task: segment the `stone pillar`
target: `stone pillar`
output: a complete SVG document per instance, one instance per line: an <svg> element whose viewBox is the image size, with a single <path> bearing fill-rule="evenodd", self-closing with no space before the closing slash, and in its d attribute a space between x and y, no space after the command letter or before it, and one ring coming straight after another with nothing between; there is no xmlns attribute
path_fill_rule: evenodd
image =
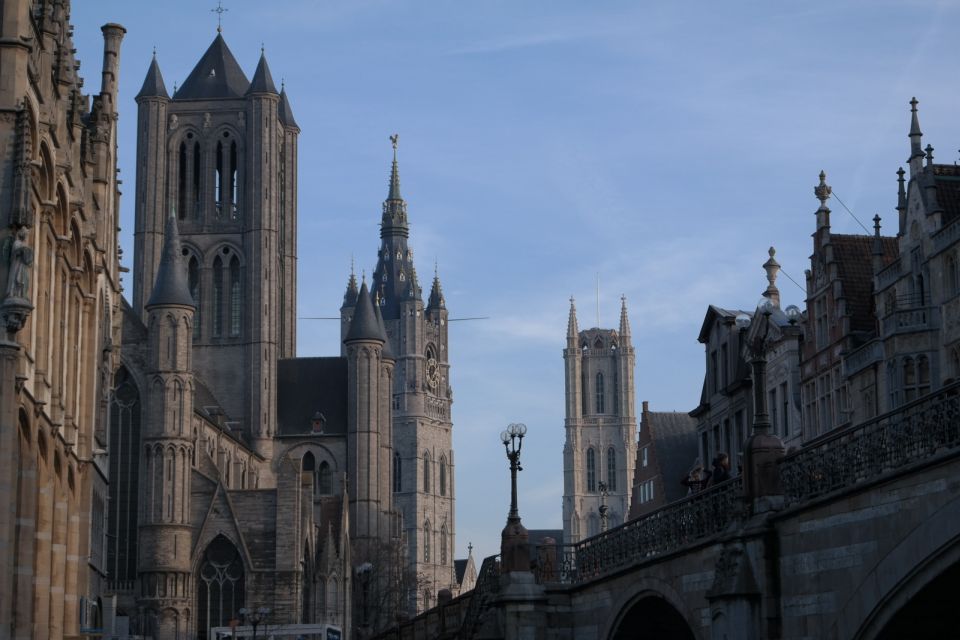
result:
<svg viewBox="0 0 960 640"><path fill-rule="evenodd" d="M13 341L0 341L0 486L8 489L10 494L0 509L0 600L0 637L12 632L14 587L17 575L14 569L17 554L16 541L17 499L12 493L18 485L19 451L18 404L15 377L20 347Z"/></svg>

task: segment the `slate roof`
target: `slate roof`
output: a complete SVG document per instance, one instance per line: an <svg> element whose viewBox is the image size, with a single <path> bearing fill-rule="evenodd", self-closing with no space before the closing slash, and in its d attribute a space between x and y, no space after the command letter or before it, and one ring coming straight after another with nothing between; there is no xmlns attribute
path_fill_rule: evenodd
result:
<svg viewBox="0 0 960 640"><path fill-rule="evenodd" d="M345 434L347 422L347 363L344 357L317 357L282 359L278 360L277 377L277 396L278 428L280 435L306 434L311 432L312 418L317 411L321 412L327 420L323 432L330 434Z"/></svg>
<svg viewBox="0 0 960 640"><path fill-rule="evenodd" d="M459 560L454 560L456 580L456 584L462 584L464 575L469 559L461 559Z"/></svg>
<svg viewBox="0 0 960 640"><path fill-rule="evenodd" d="M186 265L182 262L181 247L175 216L171 214L167 219L165 229L163 250L154 285L149 299L145 307L164 305L172 305L196 307L188 287Z"/></svg>
<svg viewBox="0 0 960 640"><path fill-rule="evenodd" d="M276 88L264 54L262 52L252 80L246 93L250 94L255 93L268 93L277 94Z"/></svg>
<svg viewBox="0 0 960 640"><path fill-rule="evenodd" d="M644 426L648 427L656 462L663 480L666 504L687 496L687 488L679 482L688 472L697 455L697 420L685 413L677 412L647 412L648 421Z"/></svg>
<svg viewBox="0 0 960 640"><path fill-rule="evenodd" d="M936 189L937 202L943 208L943 227L960 218L960 167L953 165L933 165L933 170Z"/></svg>
<svg viewBox="0 0 960 640"><path fill-rule="evenodd" d="M875 237L870 235L853 235L831 234L830 241L833 248L833 256L838 268L838 277L842 280L843 292L847 305L847 310L851 317L850 324L851 331L871 333L875 332L875 320L872 284L873 272L872 260ZM897 238L881 236L884 266L889 263L898 256Z"/></svg>
<svg viewBox="0 0 960 640"><path fill-rule="evenodd" d="M139 92L135 97L135 99L150 97L160 97L169 99L169 95L166 89L159 67L156 57L154 56L149 67L143 84Z"/></svg>
<svg viewBox="0 0 960 640"><path fill-rule="evenodd" d="M378 322L372 301L365 280L361 286L358 296L358 300L354 312L353 318L346 336L343 342L350 342L356 340L376 340L386 343L386 338L382 327Z"/></svg>
<svg viewBox="0 0 960 640"><path fill-rule="evenodd" d="M215 39L174 96L174 100L198 100L243 98L250 86L250 83L219 32Z"/></svg>
<svg viewBox="0 0 960 640"><path fill-rule="evenodd" d="M279 121L286 126L295 128L299 130L299 127L294 117L287 93L283 87L280 93L280 102L278 110Z"/></svg>

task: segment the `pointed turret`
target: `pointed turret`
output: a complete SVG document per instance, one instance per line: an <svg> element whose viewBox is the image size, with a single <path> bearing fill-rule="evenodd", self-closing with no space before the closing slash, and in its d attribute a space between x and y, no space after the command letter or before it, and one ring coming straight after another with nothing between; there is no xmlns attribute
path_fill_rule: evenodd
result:
<svg viewBox="0 0 960 640"><path fill-rule="evenodd" d="M568 320L567 336L568 348L576 348L577 344L578 331L578 325L576 313L575 301L573 295L570 298L570 306Z"/></svg>
<svg viewBox="0 0 960 640"><path fill-rule="evenodd" d="M278 109L278 113L280 121L285 127L295 128L299 131L299 127L295 120L289 100L284 86L282 86L280 94L280 104Z"/></svg>
<svg viewBox="0 0 960 640"><path fill-rule="evenodd" d="M250 83L220 33L216 37L181 87L174 94L174 100L201 100L221 98L242 98L250 87Z"/></svg>
<svg viewBox="0 0 960 640"><path fill-rule="evenodd" d="M263 50L261 48L261 55L252 80L245 94L263 93L278 94Z"/></svg>
<svg viewBox="0 0 960 640"><path fill-rule="evenodd" d="M771 246L768 251L769 258L763 265L768 282L768 286L763 295L771 301L775 307L780 307L780 292L776 285L776 279L781 267L774 257L776 252L775 248Z"/></svg>
<svg viewBox="0 0 960 640"><path fill-rule="evenodd" d="M919 174L922 167L922 161L924 157L924 153L922 147L922 133L920 128L917 108L918 102L914 96L910 101L911 109L911 124L908 136L911 148L910 155L908 159L910 170L911 178Z"/></svg>
<svg viewBox="0 0 960 640"><path fill-rule="evenodd" d="M406 204L400 193L400 183L397 157L398 133L390 137L393 148L393 158L389 183L389 189L387 198L383 204L383 212L381 224L381 237L385 238L394 235L399 235L405 238L409 236L409 229L407 218Z"/></svg>
<svg viewBox="0 0 960 640"><path fill-rule="evenodd" d="M356 341L372 341L385 342L385 336L381 327L377 320L377 315L374 309L370 293L364 280L358 293L357 303L350 328L344 340L345 343Z"/></svg>
<svg viewBox="0 0 960 640"><path fill-rule="evenodd" d="M181 260L181 248L175 212L171 211L166 223L163 250L151 296L146 304L147 309L153 306L170 305L196 307L188 286L186 270Z"/></svg>
<svg viewBox="0 0 960 640"><path fill-rule="evenodd" d="M631 331L629 321L625 295L621 295L621 309L619 329L619 334L625 343L628 342L631 335Z"/></svg>
<svg viewBox="0 0 960 640"><path fill-rule="evenodd" d="M158 98L169 99L169 98L157 60L156 55L154 54L143 84L139 92L134 98L138 101L145 98Z"/></svg>
<svg viewBox="0 0 960 640"><path fill-rule="evenodd" d="M873 218L874 224L874 239L872 249L872 263L874 275L876 274L883 268L883 246L881 236L881 219L878 214Z"/></svg>
<svg viewBox="0 0 960 640"><path fill-rule="evenodd" d="M435 273L429 298L428 305L428 310L435 309L445 309L445 302L438 274L435 268Z"/></svg>
<svg viewBox="0 0 960 640"><path fill-rule="evenodd" d="M343 301L342 308L347 307L351 307L356 304L358 297L358 291L357 284L354 272L351 270Z"/></svg>
<svg viewBox="0 0 960 640"><path fill-rule="evenodd" d="M830 197L833 189L825 182L826 174L822 169L819 175L819 183L814 189L815 196L820 201L820 205L816 212L817 220L817 230L825 229L827 234L829 234L830 220L829 216L830 210L826 203Z"/></svg>
<svg viewBox="0 0 960 640"><path fill-rule="evenodd" d="M896 209L898 212L898 220L899 226L898 231L898 235L903 235L906 217L907 204L906 201L905 180L904 176L905 172L903 168L899 167L897 172L898 178L898 202Z"/></svg>

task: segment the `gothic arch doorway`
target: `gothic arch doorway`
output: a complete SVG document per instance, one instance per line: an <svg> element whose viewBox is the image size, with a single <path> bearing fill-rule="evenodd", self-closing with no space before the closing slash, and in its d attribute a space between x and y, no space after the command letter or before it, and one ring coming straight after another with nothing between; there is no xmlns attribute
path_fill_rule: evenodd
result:
<svg viewBox="0 0 960 640"><path fill-rule="evenodd" d="M609 636L610 640L658 640L664 638L675 640L696 640L695 635L681 613L662 597L656 594L647 593L627 605L620 614Z"/></svg>
<svg viewBox="0 0 960 640"><path fill-rule="evenodd" d="M224 536L220 535L213 539L206 549L199 565L196 582L197 588L197 598L198 640L205 640L209 638L209 628L219 626L227 626L232 619L239 618L239 610L245 606L245 575L242 558L235 546Z"/></svg>

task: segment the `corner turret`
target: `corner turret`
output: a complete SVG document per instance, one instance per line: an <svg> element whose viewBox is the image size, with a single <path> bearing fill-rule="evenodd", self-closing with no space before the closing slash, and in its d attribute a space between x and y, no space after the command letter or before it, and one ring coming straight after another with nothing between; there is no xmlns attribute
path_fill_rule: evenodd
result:
<svg viewBox="0 0 960 640"><path fill-rule="evenodd" d="M195 304L189 290L186 271L181 261L181 248L175 212L171 211L166 223L163 251L157 272L155 283L150 297L146 304L146 309L159 306L181 306L194 308Z"/></svg>

